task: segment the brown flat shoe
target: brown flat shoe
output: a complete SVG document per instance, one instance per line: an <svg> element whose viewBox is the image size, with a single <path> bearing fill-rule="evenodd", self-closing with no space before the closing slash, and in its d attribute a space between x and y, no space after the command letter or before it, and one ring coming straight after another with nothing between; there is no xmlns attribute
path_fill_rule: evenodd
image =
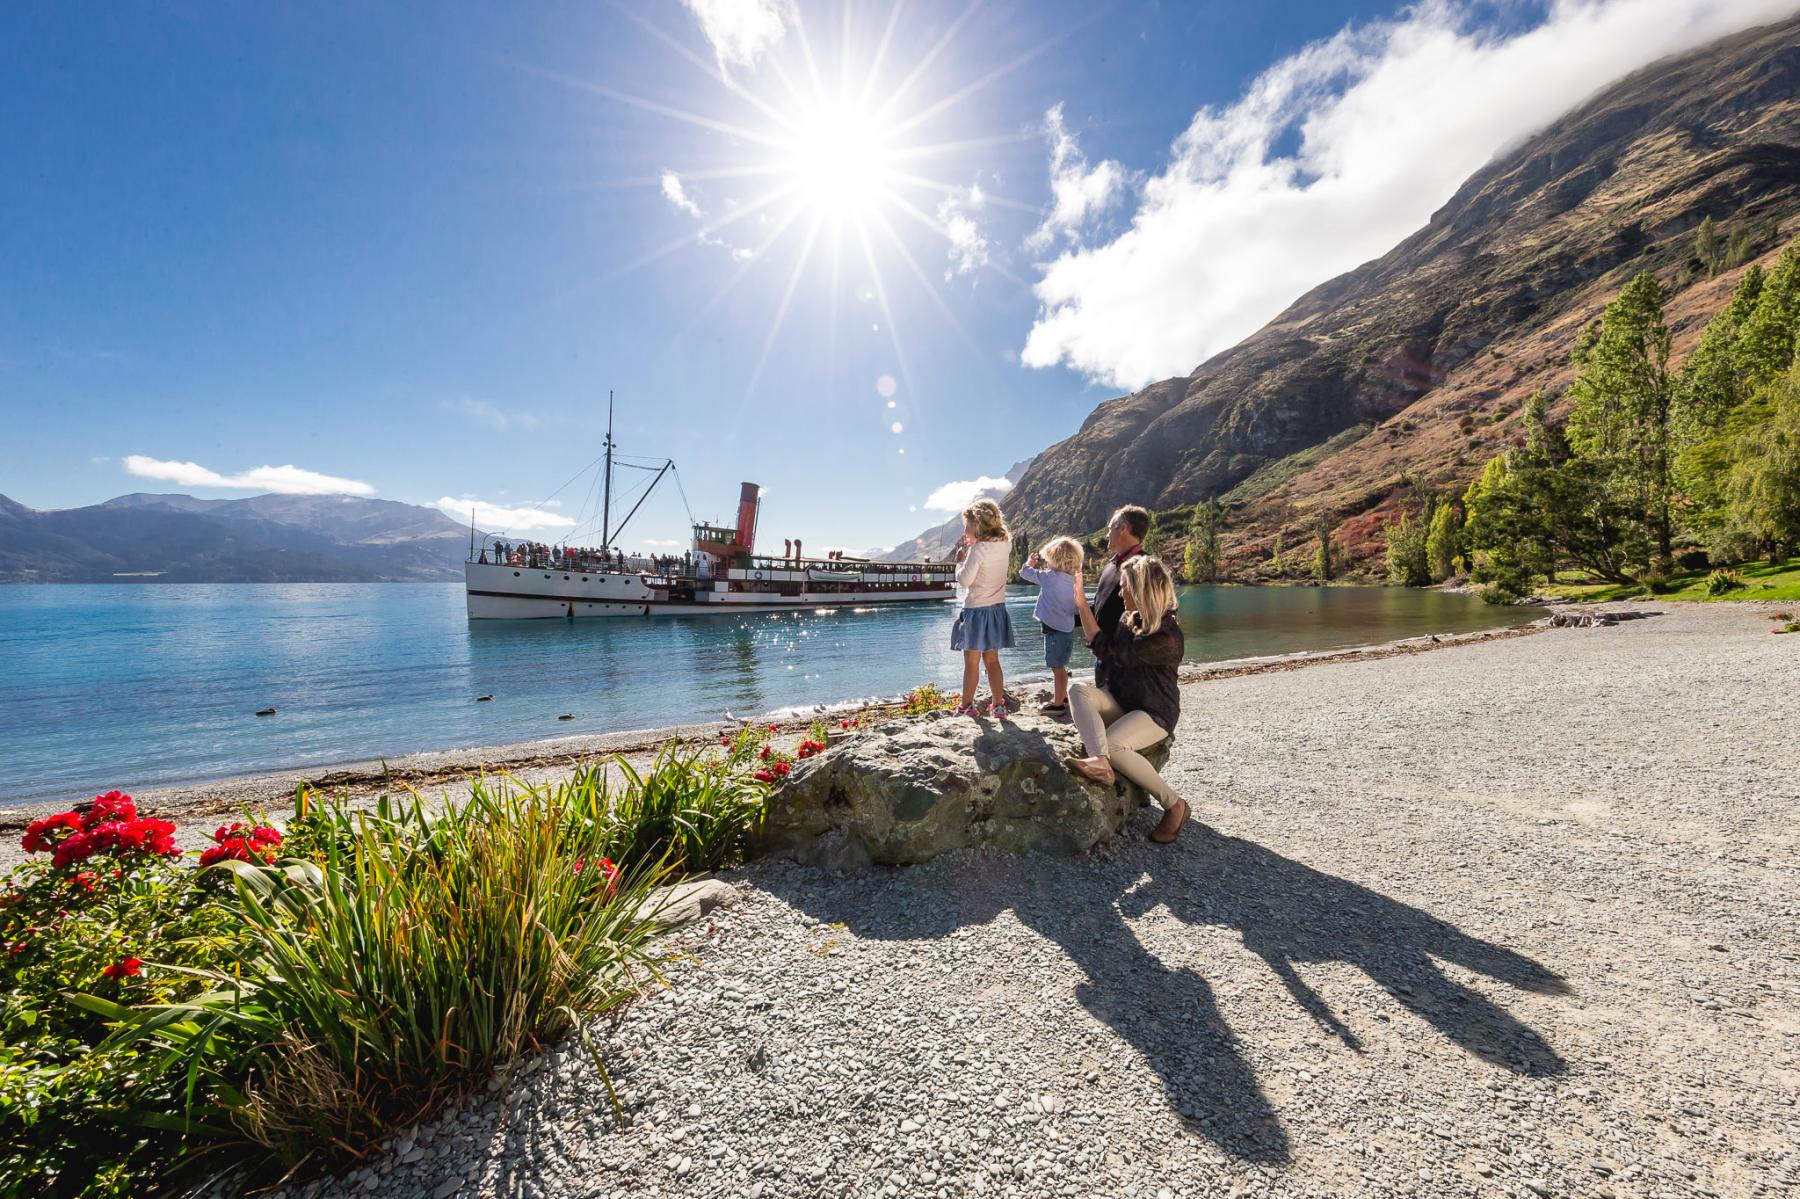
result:
<svg viewBox="0 0 1800 1199"><path fill-rule="evenodd" d="M1065 764L1074 772L1093 782L1110 787L1115 781L1115 772L1109 767L1097 767L1089 764L1086 759L1071 756L1065 759Z"/></svg>
<svg viewBox="0 0 1800 1199"><path fill-rule="evenodd" d="M1184 801L1177 800L1175 806L1166 812L1163 819L1149 834L1149 840L1159 844L1173 844L1178 838L1190 815L1189 805ZM1158 835L1162 827L1178 809L1181 815L1174 827L1174 831L1164 836Z"/></svg>

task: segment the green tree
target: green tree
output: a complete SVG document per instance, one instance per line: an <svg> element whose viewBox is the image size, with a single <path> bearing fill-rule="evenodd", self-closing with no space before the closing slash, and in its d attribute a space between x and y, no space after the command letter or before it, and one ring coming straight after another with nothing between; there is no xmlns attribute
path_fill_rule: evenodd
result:
<svg viewBox="0 0 1800 1199"><path fill-rule="evenodd" d="M1427 545L1428 530L1426 520L1417 517L1409 510L1402 510L1398 519L1387 524L1386 563L1389 581L1395 585L1414 587L1428 586L1432 581Z"/></svg>
<svg viewBox="0 0 1800 1199"><path fill-rule="evenodd" d="M1461 555L1462 513L1454 503L1444 502L1439 504L1430 522L1427 534L1426 553L1429 575L1432 582L1442 582L1455 573L1457 560Z"/></svg>
<svg viewBox="0 0 1800 1199"><path fill-rule="evenodd" d="M1709 321L1700 339L1677 373L1674 400L1674 481L1683 501L1681 526L1693 536L1710 541L1725 522L1725 481L1729 463L1726 441L1726 422L1748 395L1739 365L1741 332L1758 302L1765 278L1759 266L1752 266L1744 273L1729 303Z"/></svg>
<svg viewBox="0 0 1800 1199"><path fill-rule="evenodd" d="M1195 504L1189 523L1189 538L1184 556L1184 574L1189 583L1212 583L1218 580L1220 569L1220 538L1226 511L1225 505L1216 497L1210 497Z"/></svg>
<svg viewBox="0 0 1800 1199"><path fill-rule="evenodd" d="M1328 513L1321 509L1314 519L1314 531L1317 541L1314 562L1314 575L1322 583L1328 583L1333 579L1334 551L1332 536L1332 522Z"/></svg>
<svg viewBox="0 0 1800 1199"><path fill-rule="evenodd" d="M1696 233L1695 254L1709 276L1716 274L1723 266L1725 247L1711 216L1707 215L1701 223Z"/></svg>
<svg viewBox="0 0 1800 1199"><path fill-rule="evenodd" d="M1284 543L1287 530L1285 525L1276 531L1272 544L1272 552L1269 565L1272 574L1279 577L1285 573L1284 550Z"/></svg>
<svg viewBox="0 0 1800 1199"><path fill-rule="evenodd" d="M1022 528L1013 531L1009 558L1008 577L1010 582L1016 583L1020 581L1019 571L1029 554L1029 538Z"/></svg>
<svg viewBox="0 0 1800 1199"><path fill-rule="evenodd" d="M1761 284L1754 307L1743 321L1737 340L1736 360L1739 376L1753 389L1784 374L1794 359L1796 326L1800 326L1800 238L1786 248Z"/></svg>
<svg viewBox="0 0 1800 1199"><path fill-rule="evenodd" d="M1665 571L1672 559L1672 380L1668 365L1670 336L1663 319L1662 290L1654 275L1646 271L1636 276L1604 312L1598 327L1580 340L1573 357L1578 372L1570 391L1574 402L1566 437L1575 454L1593 467L1607 497L1642 523L1651 554L1643 573L1653 565Z"/></svg>
<svg viewBox="0 0 1800 1199"><path fill-rule="evenodd" d="M1773 560L1785 549L1791 553L1800 542L1800 370L1769 383L1733 417L1729 443L1730 469L1726 484L1728 507L1726 533L1750 551L1735 556L1748 557L1758 548Z"/></svg>

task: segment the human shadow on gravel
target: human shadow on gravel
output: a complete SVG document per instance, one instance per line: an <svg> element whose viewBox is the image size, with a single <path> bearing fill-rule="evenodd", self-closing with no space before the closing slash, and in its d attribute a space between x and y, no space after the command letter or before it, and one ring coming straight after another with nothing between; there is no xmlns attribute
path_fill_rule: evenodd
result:
<svg viewBox="0 0 1800 1199"><path fill-rule="evenodd" d="M1299 963L1343 962L1356 967L1454 1043L1471 1053L1521 1075L1559 1074L1565 1064L1552 1048L1498 1004L1441 972L1435 958L1520 989L1545 994L1567 993L1561 977L1522 954L1474 937L1412 906L1192 822L1174 848L1127 845L1118 853L1071 870L1067 862L1045 857L982 855L956 867L886 870L882 886L808 871L777 871L757 881L820 921L842 922L860 937L897 940L937 939L1010 909L1021 922L1060 946L1087 978L1073 989L1076 1001L1130 1045L1160 1077L1170 1102L1188 1128L1241 1159L1268 1165L1291 1161L1291 1145L1207 979L1187 965L1171 967L1146 947L1129 921L1162 905L1183 925L1234 929L1320 1027L1355 1051L1363 1046L1351 1024L1308 986L1296 968ZM1142 817L1128 825L1122 837L1143 837Z"/></svg>

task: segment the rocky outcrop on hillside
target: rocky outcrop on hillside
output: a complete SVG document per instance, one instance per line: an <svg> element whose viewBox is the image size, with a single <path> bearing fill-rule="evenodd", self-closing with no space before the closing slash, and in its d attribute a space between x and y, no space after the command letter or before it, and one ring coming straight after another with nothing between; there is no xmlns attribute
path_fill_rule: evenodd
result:
<svg viewBox="0 0 1800 1199"><path fill-rule="evenodd" d="M1776 251L1800 212L1800 24L1800 19L1738 35L1692 54L1653 65L1609 88L1471 178L1424 228L1383 257L1312 290L1259 332L1191 372L1100 405L1076 434L1043 452L1003 503L1010 515L1036 528L1093 531L1120 502L1167 508L1222 494L1233 506L1231 543L1241 553L1262 551L1270 533L1323 506L1340 525L1387 505L1403 476L1440 487L1466 482L1510 435L1525 396L1564 384L1573 339L1633 273L1653 268L1678 292L1669 305L1679 350L1729 292L1733 275L1705 278L1691 262L1695 228L1709 215L1758 256Z"/></svg>

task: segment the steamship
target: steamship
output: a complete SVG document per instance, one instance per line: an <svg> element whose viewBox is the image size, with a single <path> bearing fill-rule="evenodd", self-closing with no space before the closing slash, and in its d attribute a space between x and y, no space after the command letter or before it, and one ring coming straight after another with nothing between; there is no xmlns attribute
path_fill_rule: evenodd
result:
<svg viewBox="0 0 1800 1199"><path fill-rule="evenodd" d="M791 541L781 556L756 552L761 489L756 483L742 482L734 527L693 521L691 546L684 554L629 555L615 547L631 517L674 465L664 460L650 484L617 529L611 527L615 447L608 412L600 547L513 545L503 540L472 547L464 568L467 611L469 619L572 619L760 612L944 601L955 598L954 563L873 561L834 555L819 559L802 556L800 541Z"/></svg>

